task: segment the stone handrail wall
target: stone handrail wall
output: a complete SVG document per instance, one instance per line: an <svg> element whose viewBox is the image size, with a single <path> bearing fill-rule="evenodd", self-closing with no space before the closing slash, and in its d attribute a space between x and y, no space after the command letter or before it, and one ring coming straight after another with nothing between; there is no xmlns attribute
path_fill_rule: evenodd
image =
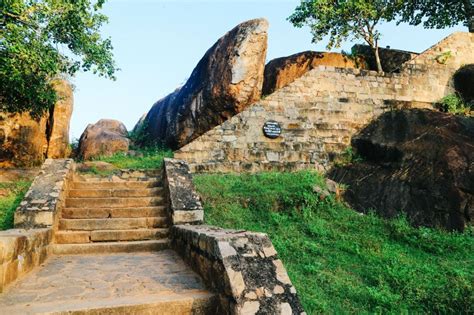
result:
<svg viewBox="0 0 474 315"><path fill-rule="evenodd" d="M73 174L73 159L47 159L44 163L39 174L34 180L19 207L15 210L14 223L15 228L35 228L56 227L57 220L65 201L65 190L66 192L69 179Z"/></svg>
<svg viewBox="0 0 474 315"><path fill-rule="evenodd" d="M305 314L301 304L289 277L270 240L266 234L241 231L229 230L203 225L175 225L171 231L171 245L184 259L203 279L208 286L220 295L220 307L219 314L282 314L286 315L299 314Z"/></svg>
<svg viewBox="0 0 474 315"><path fill-rule="evenodd" d="M52 237L52 229L48 228L42 229L32 229L28 230L16 229L12 229L5 231L0 231L0 292L3 292L6 286L44 262L49 254L49 247Z"/></svg>
<svg viewBox="0 0 474 315"><path fill-rule="evenodd" d="M175 157L187 161L192 172L201 172L258 171L276 169L294 170L314 167L316 163L326 166L350 144L351 137L372 120L387 111L402 108L432 108L432 104L453 91L452 75L463 65L474 64L474 34L458 32L453 34L403 65L400 73L392 74L354 69L347 69L321 66L310 71L292 83L250 106L245 110L175 152ZM275 139L266 138L262 131L263 124L271 119L280 123L282 130L281 136Z"/></svg>
<svg viewBox="0 0 474 315"><path fill-rule="evenodd" d="M168 158L164 158L163 177L164 193L168 206L170 217L173 225L178 224L183 224L187 223L192 224L198 224L202 223L204 214L200 198L196 191L195 191L191 173L188 166L185 162Z"/></svg>

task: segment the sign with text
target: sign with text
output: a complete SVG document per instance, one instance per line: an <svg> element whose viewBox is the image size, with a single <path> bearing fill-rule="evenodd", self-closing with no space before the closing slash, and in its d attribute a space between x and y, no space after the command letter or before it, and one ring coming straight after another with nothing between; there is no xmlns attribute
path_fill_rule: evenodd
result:
<svg viewBox="0 0 474 315"><path fill-rule="evenodd" d="M281 134L282 129L279 123L275 121L266 121L263 127L263 132L266 137L273 139L278 138Z"/></svg>

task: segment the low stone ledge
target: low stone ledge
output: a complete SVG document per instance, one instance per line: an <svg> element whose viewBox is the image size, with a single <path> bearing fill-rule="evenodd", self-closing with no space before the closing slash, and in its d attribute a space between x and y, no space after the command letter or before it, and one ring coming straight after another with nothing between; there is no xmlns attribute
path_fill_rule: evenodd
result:
<svg viewBox="0 0 474 315"><path fill-rule="evenodd" d="M4 231L0 231L0 292L2 292L7 285L14 281L45 261L49 253L49 245L52 239L52 230L48 228L42 229L33 229L29 230L17 229L12 229Z"/></svg>
<svg viewBox="0 0 474 315"><path fill-rule="evenodd" d="M55 223L57 215L65 197L63 192L67 189L68 176L72 174L73 159L47 159L44 163L38 175L33 182L20 205L15 211L14 220L15 228L39 228L52 227Z"/></svg>
<svg viewBox="0 0 474 315"><path fill-rule="evenodd" d="M183 258L203 279L210 288L220 294L220 314L283 314L287 315L298 314L305 314L299 299L289 277L270 240L266 234L224 229L202 225L177 225L172 227L170 236L172 246Z"/></svg>
<svg viewBox="0 0 474 315"><path fill-rule="evenodd" d="M192 224L198 224L202 223L204 214L200 198L195 189L190 171L186 162L179 160L166 158L164 159L163 176L164 192L168 205L171 218L173 225L178 224L183 224L187 223Z"/></svg>

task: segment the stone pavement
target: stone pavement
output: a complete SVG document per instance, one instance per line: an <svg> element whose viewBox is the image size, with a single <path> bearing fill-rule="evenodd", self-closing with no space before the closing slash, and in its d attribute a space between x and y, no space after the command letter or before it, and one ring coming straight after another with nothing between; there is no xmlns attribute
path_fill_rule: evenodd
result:
<svg viewBox="0 0 474 315"><path fill-rule="evenodd" d="M54 256L47 260L43 265L9 288L0 297L0 308L4 314L22 314L44 312L62 312L78 310L82 313L84 309L96 309L95 313L104 313L104 306L108 309L107 314L112 313L117 314L128 311L123 308L119 311L110 312L110 306L114 307L135 304L152 304L162 300L171 301L191 297L190 308L196 306L196 298L206 304L213 297L206 289L200 278L187 266L174 251L168 250L143 253L122 253L102 255L76 255ZM169 308L166 314L171 313ZM156 304L153 309L156 310Z"/></svg>

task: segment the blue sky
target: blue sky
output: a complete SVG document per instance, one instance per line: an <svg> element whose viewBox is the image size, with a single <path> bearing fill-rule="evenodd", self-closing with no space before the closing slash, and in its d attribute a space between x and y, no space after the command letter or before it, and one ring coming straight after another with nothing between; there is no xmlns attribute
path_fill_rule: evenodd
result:
<svg viewBox="0 0 474 315"><path fill-rule="evenodd" d="M104 13L111 19L103 29L103 34L112 38L116 60L121 70L117 74L117 81L111 81L97 77L89 73L81 73L71 80L75 86L75 106L71 124L71 138L78 138L88 123L93 123L102 118L117 119L125 123L131 130L142 114L149 110L154 102L173 91L187 79L194 67L207 50L220 37L240 22L264 16L270 23L267 60L307 50L325 51L325 42L315 44L311 43L311 36L308 28L296 29L286 19L298 4L300 0L211 0L205 1L191 0L109 0L104 8ZM467 31L462 27L442 30L425 30L421 27L402 25L384 24L379 27L383 34L381 45L396 48L420 52L428 48L455 30ZM342 49L349 50L354 43L345 43L338 51Z"/></svg>

